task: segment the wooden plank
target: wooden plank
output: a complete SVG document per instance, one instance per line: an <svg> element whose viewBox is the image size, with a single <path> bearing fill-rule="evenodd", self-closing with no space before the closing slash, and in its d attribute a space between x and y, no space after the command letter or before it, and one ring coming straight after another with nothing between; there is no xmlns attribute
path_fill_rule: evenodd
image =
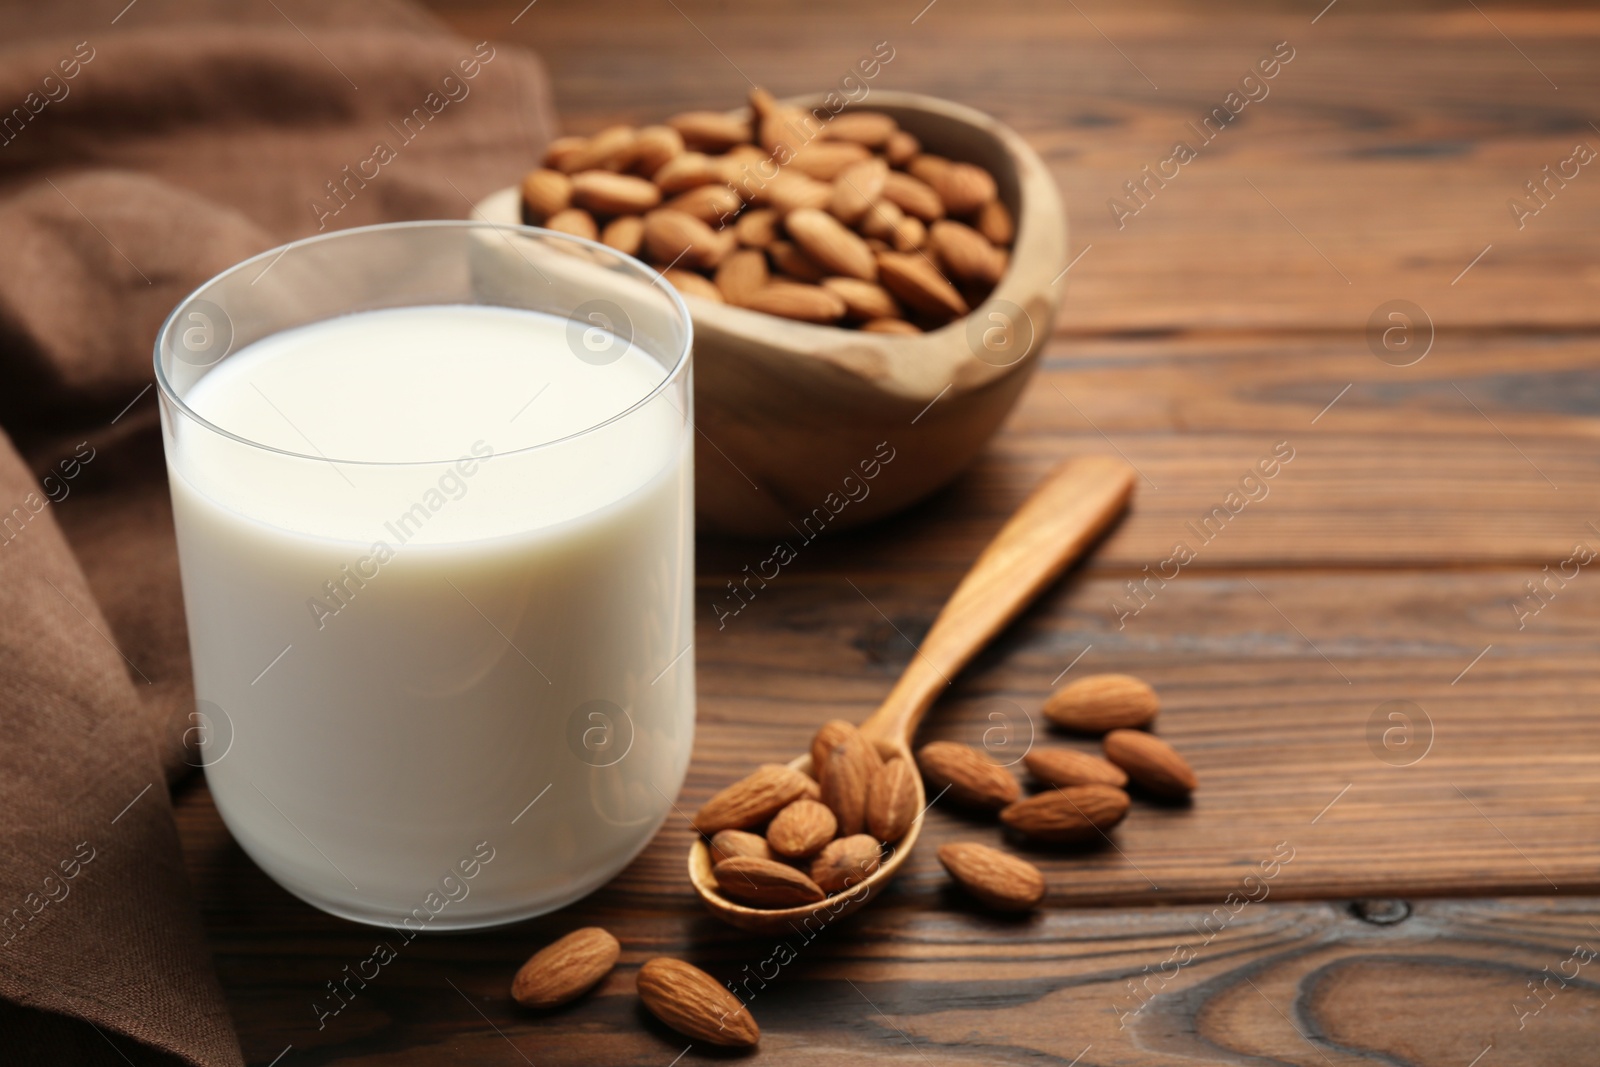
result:
<svg viewBox="0 0 1600 1067"><path fill-rule="evenodd" d="M1583 142L1600 151L1600 134L1590 125L1600 97L1600 72L1590 60L1600 18L1593 10L1523 12L1436 4L1402 12L1344 2L1313 24L1306 5L1114 5L1099 0L1073 8L1035 2L983 10L942 3L912 23L899 10L838 3L630 6L540 4L511 25L517 4L452 8L446 14L463 32L528 43L550 62L565 122L580 133L617 121L650 122L680 108L730 106L743 96L747 76L785 93L831 86L878 40L891 41L896 56L871 87L921 90L985 109L1020 129L1047 156L1069 201L1076 249L1092 248L1075 269L1061 328L1077 333L1283 327L1359 331L1375 307L1393 298L1411 298L1451 325L1595 326L1599 278L1588 255L1600 222L1600 180L1584 166L1570 182L1548 187L1549 205L1519 225L1507 202ZM1278 41L1289 41L1295 57L1209 145L1192 131ZM1170 156L1179 138L1200 154L1119 228L1107 202ZM1457 276L1490 244L1494 247L1458 282ZM607 24L604 47L597 46L592 26Z"/></svg>
<svg viewBox="0 0 1600 1067"><path fill-rule="evenodd" d="M1234 902L1170 908L1052 909L1011 921L977 914L953 891L926 902L892 894L835 928L754 939L682 909L591 902L504 933L404 940L294 909L209 913L218 965L250 1062L266 1063L290 1045L300 1062L339 1064L603 1063L653 1065L712 1062L729 1057L664 1029L639 1008L633 987L637 967L657 954L689 958L738 989L763 1029L761 1063L814 1063L820 1054L869 1063L1059 1064L1394 1064L1463 1067L1492 1046L1492 1063L1546 1066L1589 1063L1600 1005L1591 958L1600 948L1600 902L1593 898L1460 902L1384 902L1358 912L1343 903L1278 903L1275 880L1241 870ZM581 924L605 924L624 943L620 965L591 996L553 1013L522 1012L508 998L509 976L535 947ZM325 987L370 957L379 941L397 956L364 985L350 983L342 1011L317 1019L337 1003Z"/></svg>

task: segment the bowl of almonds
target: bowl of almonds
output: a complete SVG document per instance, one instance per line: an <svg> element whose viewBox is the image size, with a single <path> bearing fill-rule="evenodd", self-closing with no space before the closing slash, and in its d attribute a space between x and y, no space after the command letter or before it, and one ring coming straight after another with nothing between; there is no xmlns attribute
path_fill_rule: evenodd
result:
<svg viewBox="0 0 1600 1067"><path fill-rule="evenodd" d="M1017 133L978 111L924 95L877 91L864 106L835 110L824 95L777 100L758 88L745 109L681 113L650 127L611 127L590 137L560 137L521 182L476 204L474 218L498 223L534 225L582 236L653 265L684 295L696 329L696 424L710 444L696 468L697 510L703 527L737 535L816 535L824 527L845 528L895 512L945 484L972 460L1012 408L1054 323L1067 247L1065 213L1057 188L1042 161Z"/></svg>

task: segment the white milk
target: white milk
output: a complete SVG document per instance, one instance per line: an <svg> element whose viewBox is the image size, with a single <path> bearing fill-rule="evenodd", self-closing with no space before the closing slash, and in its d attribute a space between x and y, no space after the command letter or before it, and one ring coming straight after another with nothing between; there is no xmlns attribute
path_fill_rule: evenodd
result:
<svg viewBox="0 0 1600 1067"><path fill-rule="evenodd" d="M575 357L564 319L498 307L439 306L364 312L276 334L230 355L190 389L185 401L204 419L255 444L240 443L181 416L169 418L168 460L198 701L212 728L206 751L208 784L233 835L257 863L295 895L352 919L437 929L511 920L562 906L608 880L644 846L670 809L686 771L695 713L692 635L692 434L671 387L631 412L667 375L656 360L612 337L622 356L601 366ZM574 440L559 440L629 412Z"/></svg>

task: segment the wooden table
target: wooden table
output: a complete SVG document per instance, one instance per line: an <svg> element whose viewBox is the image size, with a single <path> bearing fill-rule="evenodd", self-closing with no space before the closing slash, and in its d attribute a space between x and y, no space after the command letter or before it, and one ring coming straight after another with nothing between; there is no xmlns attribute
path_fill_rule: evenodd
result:
<svg viewBox="0 0 1600 1067"><path fill-rule="evenodd" d="M1575 7L1418 3L1011 4L711 3L700 0L577 3L520 1L444 9L465 34L533 45L547 60L570 131L737 101L751 77L781 93L824 88L885 39L895 53L876 85L940 94L989 111L1020 130L1050 160L1073 213L1071 291L1040 370L1011 420L969 475L907 516L814 545L720 631L709 604L763 545L703 542L698 562L700 728L683 809L758 762L800 752L817 723L871 710L979 548L1051 463L1071 453L1120 452L1144 476L1133 512L1108 541L959 679L924 731L927 737L1071 745L1044 732L1037 709L1056 681L1111 669L1145 676L1162 692L1161 732L1190 756L1203 784L1191 808L1136 807L1108 849L1035 855L1051 881L1047 907L1017 921L979 914L951 891L932 853L945 840L999 841L994 826L937 810L905 876L861 916L805 942L774 977L775 939L743 936L703 916L683 874L688 826L678 817L616 882L573 909L503 931L416 941L320 1031L311 1005L382 937L312 911L274 886L231 844L201 786L181 797L182 827L222 975L251 1063L315 1064L693 1063L722 1057L651 1022L632 995L637 965L658 953L685 957L751 990L764 1063L911 1063L1573 1065L1600 1062L1600 962L1600 859L1600 565L1574 562L1600 550L1599 168L1551 185L1536 216L1523 185L1600 139L1600 11ZM622 939L622 963L593 997L549 1016L517 1010L508 979L533 948L590 922ZM1162 161L1279 41L1294 51L1261 98L1140 205L1122 187ZM1274 447L1294 457L1172 580L1126 595ZM1383 316L1398 299L1422 309L1408 347ZM1245 882L1276 855L1276 877Z"/></svg>

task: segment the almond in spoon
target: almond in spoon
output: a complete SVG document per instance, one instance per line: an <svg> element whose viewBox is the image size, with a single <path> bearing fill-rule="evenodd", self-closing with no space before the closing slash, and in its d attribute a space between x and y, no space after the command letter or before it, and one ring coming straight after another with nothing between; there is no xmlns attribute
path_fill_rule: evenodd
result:
<svg viewBox="0 0 1600 1067"><path fill-rule="evenodd" d="M830 895L842 892L865 881L879 867L882 846L876 838L866 834L857 834L837 839L826 846L811 865L811 880Z"/></svg>
<svg viewBox="0 0 1600 1067"><path fill-rule="evenodd" d="M734 857L717 863L712 870L720 892L725 896L740 903L763 908L788 908L822 901L825 895L822 889L804 873L780 862L752 857Z"/></svg>
<svg viewBox="0 0 1600 1067"><path fill-rule="evenodd" d="M796 859L812 855L834 838L837 827L836 817L828 807L818 801L802 798L785 807L773 819L767 830L767 841L773 852L784 858Z"/></svg>
<svg viewBox="0 0 1600 1067"><path fill-rule="evenodd" d="M838 832L844 836L859 834L865 826L867 800L870 783L882 764L882 760L873 746L858 732L848 736L830 752L824 764L820 780L822 801L834 812L838 822Z"/></svg>
<svg viewBox="0 0 1600 1067"><path fill-rule="evenodd" d="M872 836L882 843L891 843L902 838L910 828L918 812L918 799L914 777L916 772L905 758L894 758L886 761L873 776L868 791L866 811L866 827Z"/></svg>
<svg viewBox="0 0 1600 1067"><path fill-rule="evenodd" d="M805 795L814 784L807 776L786 765L765 765L752 774L718 792L705 802L695 816L694 825L702 834L714 834L725 829L744 829L764 823L789 804Z"/></svg>

